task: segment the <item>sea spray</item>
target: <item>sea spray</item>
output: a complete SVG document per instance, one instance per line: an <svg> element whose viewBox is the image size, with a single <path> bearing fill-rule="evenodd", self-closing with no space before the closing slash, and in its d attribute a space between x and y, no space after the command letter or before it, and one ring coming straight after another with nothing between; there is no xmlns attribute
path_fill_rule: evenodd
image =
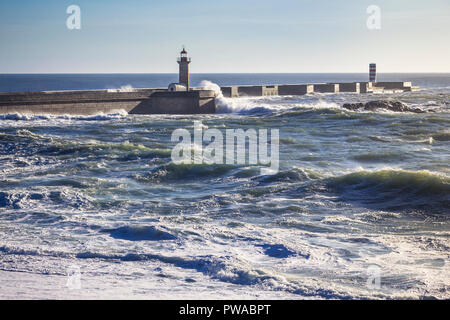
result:
<svg viewBox="0 0 450 320"><path fill-rule="evenodd" d="M242 115L270 115L279 112L288 112L289 110L308 109L315 109L319 110L324 109L341 109L338 103L323 101L320 96L312 96L308 95L304 97L298 96L275 96L227 98L223 96L220 86L208 80L204 80L199 84L202 89L215 91L216 95L216 111L221 114L230 113L238 113Z"/></svg>
<svg viewBox="0 0 450 320"><path fill-rule="evenodd" d="M107 89L108 94L109 93L126 92L135 92L135 89L130 85L121 86L121 87L117 89L111 88L113 89Z"/></svg>
<svg viewBox="0 0 450 320"><path fill-rule="evenodd" d="M206 90L211 90L215 92L216 96L216 101L217 113L231 113L236 111L235 105L232 100L233 99L228 99L224 97L221 89L220 86L212 82L207 80L203 80L200 84L201 87Z"/></svg>

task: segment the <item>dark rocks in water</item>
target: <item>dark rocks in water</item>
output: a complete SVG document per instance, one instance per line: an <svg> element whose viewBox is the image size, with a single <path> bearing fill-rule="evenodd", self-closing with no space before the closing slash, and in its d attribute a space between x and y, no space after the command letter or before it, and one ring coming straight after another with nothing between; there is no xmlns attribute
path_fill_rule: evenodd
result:
<svg viewBox="0 0 450 320"><path fill-rule="evenodd" d="M371 101L366 103L347 103L343 105L343 108L350 110L360 110L373 111L377 109L384 109L389 110L395 112L406 112L421 113L425 113L426 111L418 109L411 108L401 102L397 101Z"/></svg>
<svg viewBox="0 0 450 320"><path fill-rule="evenodd" d="M365 104L361 103L345 103L342 107L349 110L353 110L354 112L354 110L363 109L365 108Z"/></svg>

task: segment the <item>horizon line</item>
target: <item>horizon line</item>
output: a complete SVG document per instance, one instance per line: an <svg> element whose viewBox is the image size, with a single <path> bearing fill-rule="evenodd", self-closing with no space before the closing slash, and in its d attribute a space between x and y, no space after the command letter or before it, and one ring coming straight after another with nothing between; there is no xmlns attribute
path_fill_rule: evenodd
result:
<svg viewBox="0 0 450 320"><path fill-rule="evenodd" d="M0 72L0 75L65 75L69 74L76 75L123 75L127 74L146 75L150 74L167 75L176 75L179 73L173 72L108 72L91 72L93 73L85 72L48 72L50 73L42 72L17 72L19 73L10 72L4 73ZM193 73L189 73L192 75L199 74L197 75L206 74L259 74L368 74L368 72L197 72ZM402 71L394 72L377 72L378 76L380 74L450 74L450 71L446 72L406 72Z"/></svg>

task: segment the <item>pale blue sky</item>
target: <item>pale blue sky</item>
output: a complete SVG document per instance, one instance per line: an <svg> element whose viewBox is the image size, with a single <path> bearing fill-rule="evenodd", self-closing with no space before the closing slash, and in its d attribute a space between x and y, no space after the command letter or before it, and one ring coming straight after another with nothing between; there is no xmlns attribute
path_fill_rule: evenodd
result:
<svg viewBox="0 0 450 320"><path fill-rule="evenodd" d="M377 62L379 72L450 72L450 1L446 0L248 0L226 0L221 2L212 0L146 0L70 0L21 0L19 1L0 1L0 73L177 73L176 57L184 43L193 59L191 70L197 73L248 72L367 72L369 62ZM82 30L70 30L66 28L67 7L73 3L81 7ZM381 30L367 30L366 23L368 16L366 10L369 5L378 5L381 9Z"/></svg>

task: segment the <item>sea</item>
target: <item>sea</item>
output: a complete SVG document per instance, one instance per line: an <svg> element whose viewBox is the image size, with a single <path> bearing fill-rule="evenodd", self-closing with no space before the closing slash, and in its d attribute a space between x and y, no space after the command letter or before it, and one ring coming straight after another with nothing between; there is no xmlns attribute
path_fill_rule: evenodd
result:
<svg viewBox="0 0 450 320"><path fill-rule="evenodd" d="M259 97L221 98L219 112L213 115L130 115L123 111L89 116L12 114L0 114L0 299L393 299L450 299L450 74L378 74L378 81L410 81L421 89L413 92L356 94L352 93ZM177 164L172 161L172 133L178 129L193 130L194 121L201 121L203 127L224 132L228 129L279 130L279 171L264 175L260 165L240 164ZM2 74L0 78L0 92L109 89L165 87L178 79L176 74ZM220 85L282 84L367 81L367 74L192 74L192 86L199 86L206 81ZM344 103L365 102L375 100L400 101L425 113L348 110L341 107Z"/></svg>

